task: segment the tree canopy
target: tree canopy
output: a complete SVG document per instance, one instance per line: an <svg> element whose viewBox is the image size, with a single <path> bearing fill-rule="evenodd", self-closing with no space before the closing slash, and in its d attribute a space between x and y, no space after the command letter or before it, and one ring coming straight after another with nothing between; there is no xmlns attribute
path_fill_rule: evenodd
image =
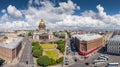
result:
<svg viewBox="0 0 120 67"><path fill-rule="evenodd" d="M40 56L37 60L37 64L41 66L45 67L51 64L51 59L47 56Z"/></svg>

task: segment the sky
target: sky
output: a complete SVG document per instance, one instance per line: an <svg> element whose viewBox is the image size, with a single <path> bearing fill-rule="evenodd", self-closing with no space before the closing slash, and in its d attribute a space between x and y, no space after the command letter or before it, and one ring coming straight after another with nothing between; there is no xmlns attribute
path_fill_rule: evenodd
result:
<svg viewBox="0 0 120 67"><path fill-rule="evenodd" d="M39 23L42 18L45 22L48 30L49 29L71 29L88 28L92 27L95 28L119 28L120 24L120 7L119 9L120 4L120 0L114 0L116 1L110 0L1 0L0 3L0 30L9 29L34 29L38 28Z"/></svg>

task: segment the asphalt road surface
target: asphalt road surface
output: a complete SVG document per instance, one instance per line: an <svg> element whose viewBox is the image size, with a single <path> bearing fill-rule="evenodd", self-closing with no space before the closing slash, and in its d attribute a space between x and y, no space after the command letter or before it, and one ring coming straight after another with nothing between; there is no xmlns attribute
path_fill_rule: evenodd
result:
<svg viewBox="0 0 120 67"><path fill-rule="evenodd" d="M17 67L34 67L34 63L32 55L32 51L31 53L32 49L32 46L30 40L29 42L29 37L25 37L24 42L26 43L24 48L23 51L22 55L18 64L17 63Z"/></svg>

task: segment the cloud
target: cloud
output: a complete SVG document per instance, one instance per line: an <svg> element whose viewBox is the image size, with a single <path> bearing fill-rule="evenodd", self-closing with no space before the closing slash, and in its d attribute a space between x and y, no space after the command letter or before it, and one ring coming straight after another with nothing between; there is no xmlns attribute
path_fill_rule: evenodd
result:
<svg viewBox="0 0 120 67"><path fill-rule="evenodd" d="M68 2L60 2L58 6L56 8L55 6L52 2L48 1L36 0L29 0L28 9L18 10L15 6L9 5L7 9L7 11L3 9L4 10L0 11L4 13L2 17L1 18L2 22L5 22L3 21L7 22L3 24L3 23L0 24L1 29L6 28L7 25L9 27L7 28L12 28L13 30L13 28L17 29L21 28L22 29L27 29L25 28L33 29L37 28L40 21L42 19L44 20L46 24L48 29L69 29L73 28L74 29L78 29L82 27L82 28L85 27L83 28L92 27L104 28L113 27L119 27L120 25L120 14L111 15L107 15L107 14L104 10L104 6L103 8L100 4L96 6L96 8L98 11L99 12L95 12L92 10L88 10L81 13L82 14L81 16L75 15L74 16L75 10L80 10L80 6L79 6L71 1L71 0L66 1ZM16 20L10 21L9 17L10 18L11 17L15 19L15 18L17 19L22 17L23 14L25 18L24 19L26 20L18 20L20 21ZM39 7L34 7L33 4L36 5L34 4L38 5L42 5Z"/></svg>
<svg viewBox="0 0 120 67"><path fill-rule="evenodd" d="M6 10L4 9L0 11L3 13L6 13Z"/></svg>
<svg viewBox="0 0 120 67"><path fill-rule="evenodd" d="M22 18L22 14L15 6L9 5L7 9L8 13L12 18L17 19Z"/></svg>
<svg viewBox="0 0 120 67"><path fill-rule="evenodd" d="M0 24L0 30L6 29L7 26L7 29L12 30L18 30L27 29L28 26L29 28L29 24L27 22L23 21L15 21L11 22L7 22L2 24Z"/></svg>
<svg viewBox="0 0 120 67"><path fill-rule="evenodd" d="M112 15L107 15L105 11L104 13L104 9L101 5L97 5L96 7L98 11L98 13L95 12L91 10L85 11L83 12L81 16L73 15L66 15L66 17L62 20L64 21L56 22L56 25L58 25L58 27L67 27L65 28L70 27L68 28L72 27L70 28L74 27L77 27L78 30L80 27L95 27L102 28L106 28L110 27L108 28L112 27L111 28L115 27L119 27L120 25L120 14Z"/></svg>
<svg viewBox="0 0 120 67"><path fill-rule="evenodd" d="M1 17L0 21L1 20L0 22L5 22L9 21L8 16L9 15L5 14Z"/></svg>
<svg viewBox="0 0 120 67"><path fill-rule="evenodd" d="M29 22L30 25L34 26L38 26L38 24L40 20L40 19L44 19L46 23L48 28L54 28L49 25L56 26L51 24L54 24L59 21L61 21L67 16L65 15L70 15L74 13L74 10L78 10L80 7L75 4L70 0L66 1L68 2L63 2L59 3L59 6L58 7L54 7L54 4L52 2L48 1L40 1L41 7L40 8L36 8L32 6L28 6L30 7L26 10L23 10L22 13L24 13L26 21ZM30 1L30 5L31 3L33 1Z"/></svg>
<svg viewBox="0 0 120 67"><path fill-rule="evenodd" d="M80 11L80 7L75 4L70 0L67 1L69 2L65 3L66 2L62 3L59 3L60 6L54 10L61 14L65 13L66 14L73 14L75 9L79 9Z"/></svg>

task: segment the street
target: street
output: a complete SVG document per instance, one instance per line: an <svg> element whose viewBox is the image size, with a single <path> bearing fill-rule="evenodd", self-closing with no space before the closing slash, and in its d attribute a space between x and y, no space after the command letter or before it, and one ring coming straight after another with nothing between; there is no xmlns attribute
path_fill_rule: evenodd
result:
<svg viewBox="0 0 120 67"><path fill-rule="evenodd" d="M69 64L64 66L65 67L70 67L68 66L72 67L81 67L79 66L83 63L80 61L80 57L74 49L73 51L73 46L75 45L71 46L70 39L71 38L67 38L66 41L66 48L65 55L69 60ZM77 62L75 62L75 57L77 60ZM64 65L66 63L64 60ZM76 65L77 65L78 66L76 66ZM83 67L84 67L84 66L83 65Z"/></svg>
<svg viewBox="0 0 120 67"><path fill-rule="evenodd" d="M26 43L21 57L19 62L16 67L34 67L34 63L33 58L31 53L32 49L32 46L30 40L29 42L29 37L25 37L25 39L23 41Z"/></svg>

